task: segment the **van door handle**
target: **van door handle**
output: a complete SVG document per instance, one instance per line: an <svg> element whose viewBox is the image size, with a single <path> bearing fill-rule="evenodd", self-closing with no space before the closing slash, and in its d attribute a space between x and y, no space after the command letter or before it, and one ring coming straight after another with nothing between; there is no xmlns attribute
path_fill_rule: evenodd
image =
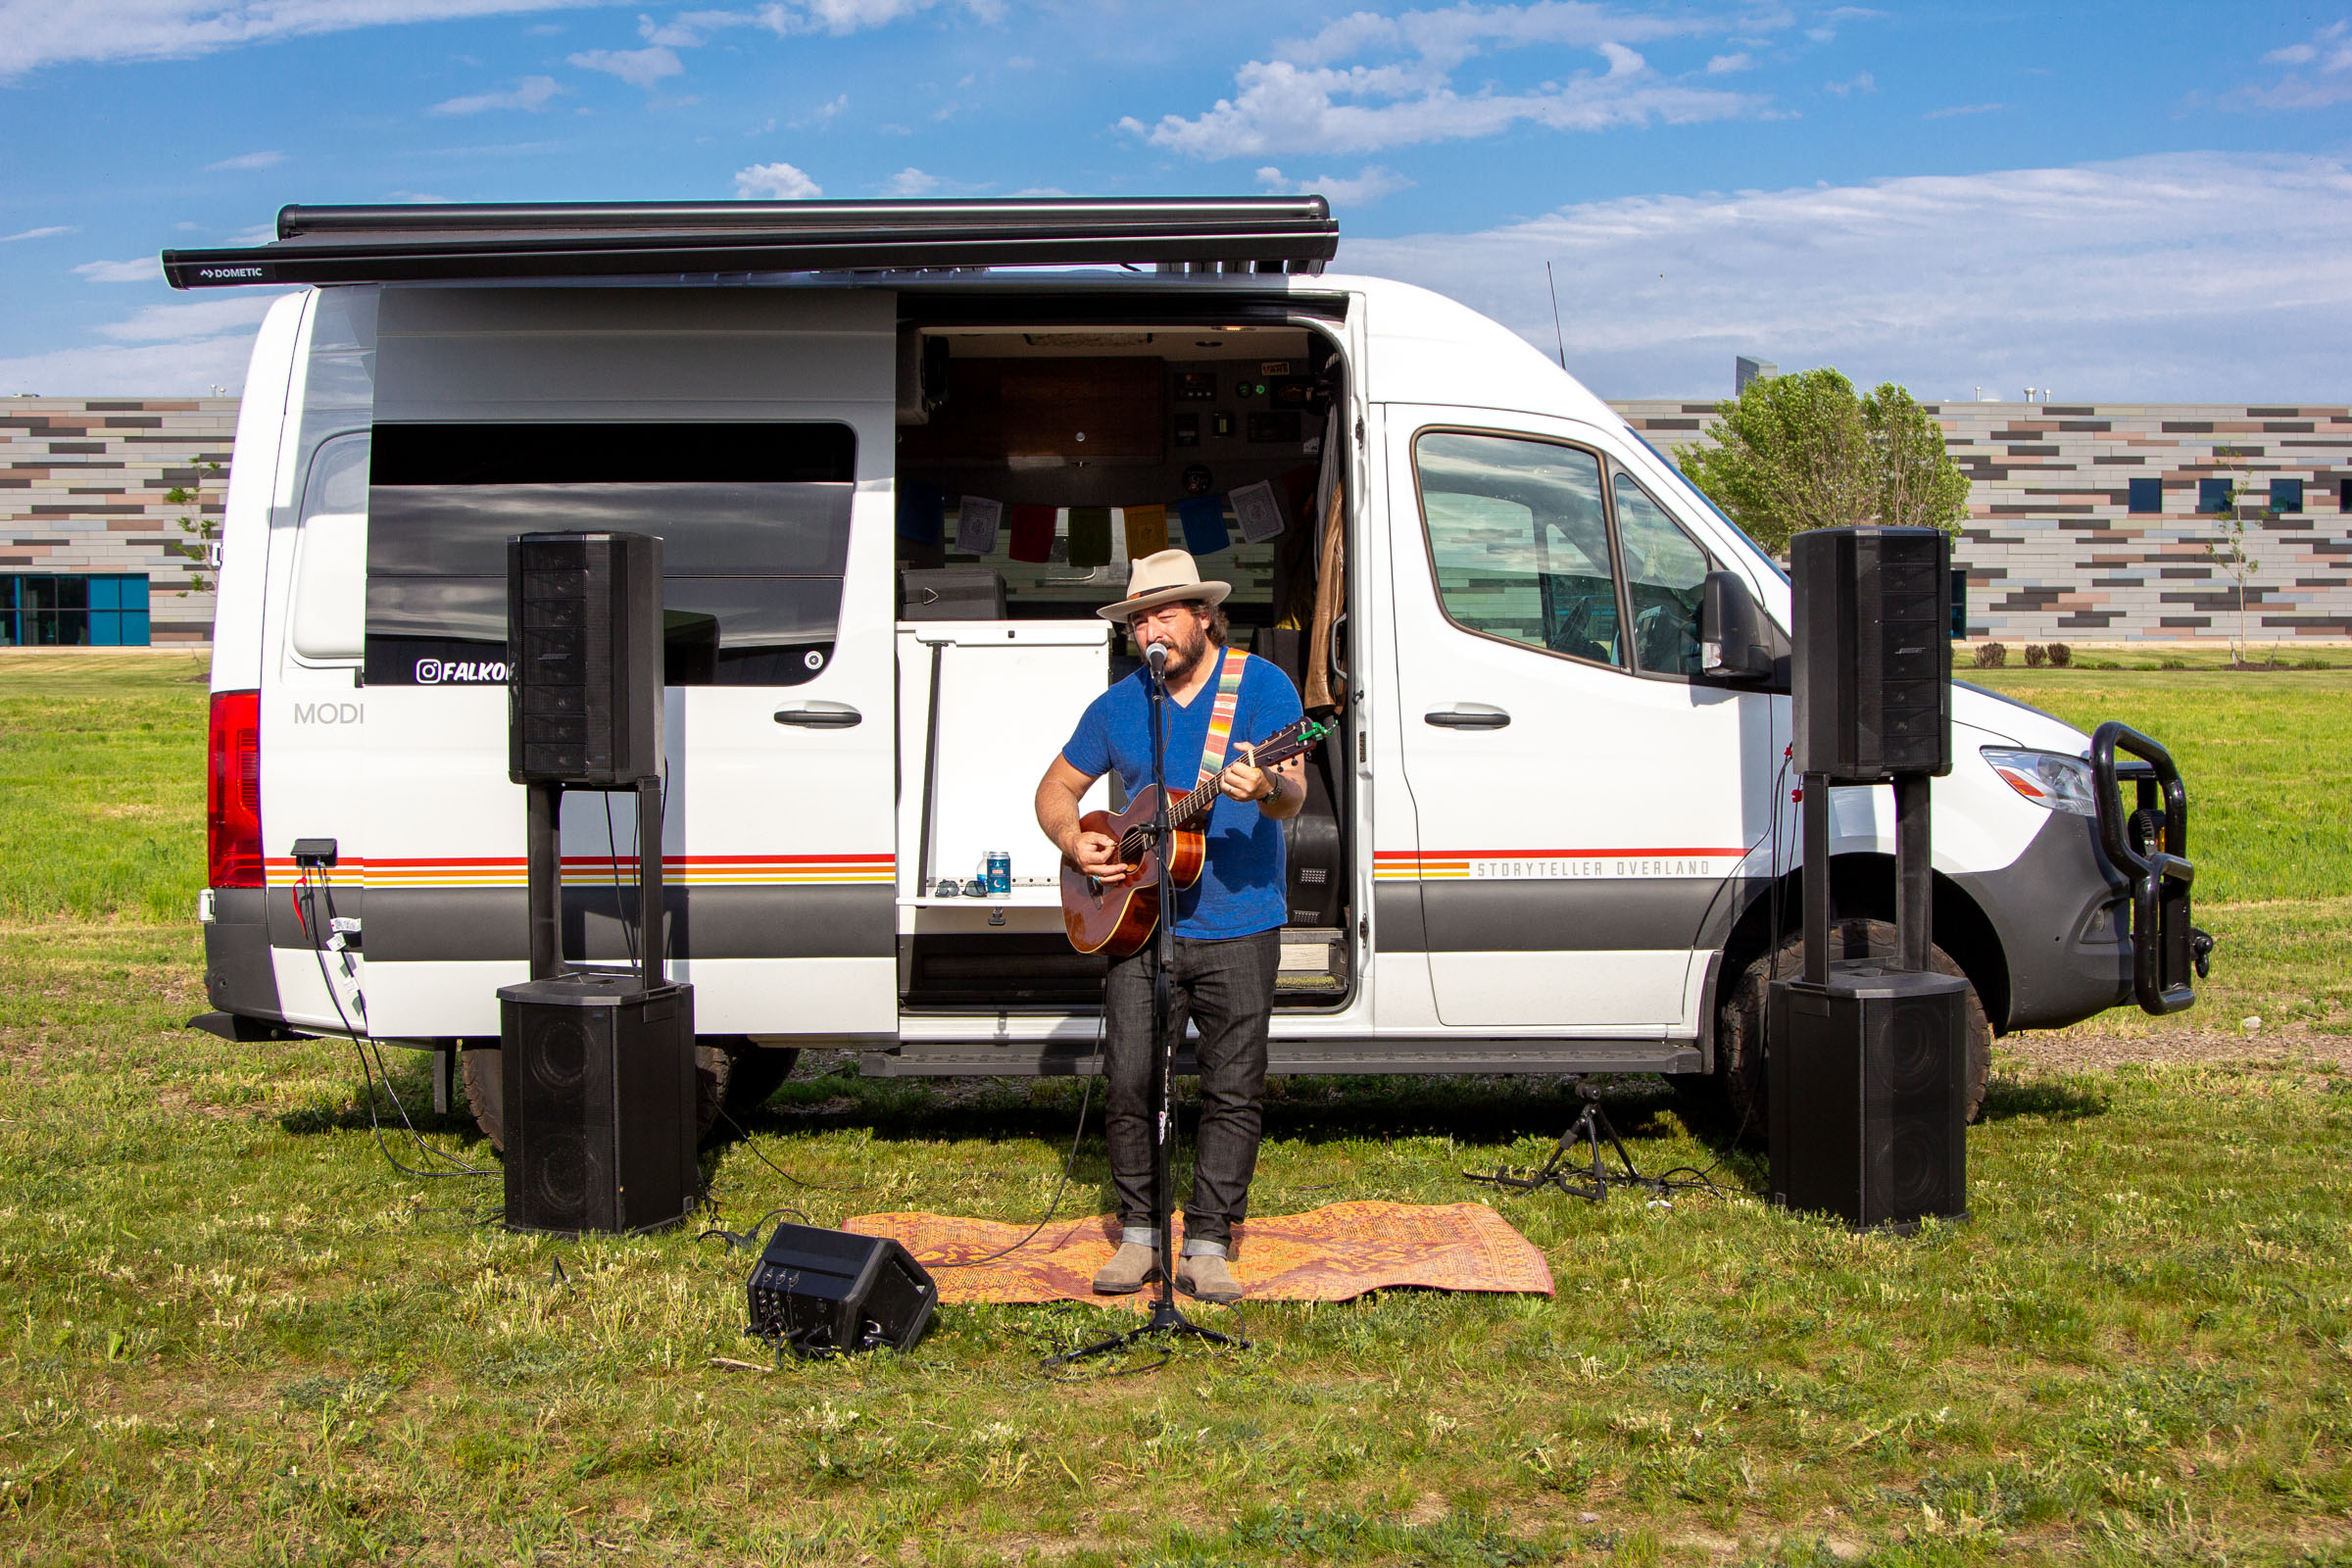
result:
<svg viewBox="0 0 2352 1568"><path fill-rule="evenodd" d="M1483 706L1472 708L1457 707L1453 709L1433 710L1424 714L1425 722L1434 726L1463 729L1498 729L1507 726L1511 720L1506 710Z"/></svg>
<svg viewBox="0 0 2352 1568"><path fill-rule="evenodd" d="M813 702L808 705L778 710L773 715L774 721L780 724L818 729L843 729L856 726L861 722L861 712L850 705L832 702Z"/></svg>

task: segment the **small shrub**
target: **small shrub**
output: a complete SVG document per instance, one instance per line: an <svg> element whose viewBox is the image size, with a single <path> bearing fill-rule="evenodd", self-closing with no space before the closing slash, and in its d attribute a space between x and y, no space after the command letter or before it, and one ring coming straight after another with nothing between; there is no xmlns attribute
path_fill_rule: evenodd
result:
<svg viewBox="0 0 2352 1568"><path fill-rule="evenodd" d="M2029 668L2042 668L2048 661L2045 647L2037 644L2027 644L2024 649L2025 659Z"/></svg>
<svg viewBox="0 0 2352 1568"><path fill-rule="evenodd" d="M1974 662L1978 668L1999 668L2006 664L2007 651L2004 645L1996 641L1981 644L1975 649Z"/></svg>
<svg viewBox="0 0 2352 1568"><path fill-rule="evenodd" d="M2046 646L2046 651L2049 664L2053 667L2067 667L2073 662L2070 645L2054 642Z"/></svg>
<svg viewBox="0 0 2352 1568"><path fill-rule="evenodd" d="M2172 657L2159 659L2156 668L2169 670L2178 669L2185 669L2189 667L2188 662L2182 659Z"/></svg>

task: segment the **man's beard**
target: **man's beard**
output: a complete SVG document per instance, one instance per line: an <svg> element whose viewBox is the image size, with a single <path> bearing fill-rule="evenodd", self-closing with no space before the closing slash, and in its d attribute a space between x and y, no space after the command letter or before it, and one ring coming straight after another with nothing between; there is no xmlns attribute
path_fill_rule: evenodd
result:
<svg viewBox="0 0 2352 1568"><path fill-rule="evenodd" d="M1197 623L1190 633L1177 637L1166 644L1168 651L1164 676L1171 681L1179 681L1188 676L1204 656L1207 645L1206 627Z"/></svg>

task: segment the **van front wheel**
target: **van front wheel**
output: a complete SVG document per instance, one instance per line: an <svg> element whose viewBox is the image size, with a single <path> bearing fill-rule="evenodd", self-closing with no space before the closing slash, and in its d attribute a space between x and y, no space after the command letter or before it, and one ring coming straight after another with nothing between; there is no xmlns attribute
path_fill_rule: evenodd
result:
<svg viewBox="0 0 2352 1568"><path fill-rule="evenodd" d="M1758 956L1744 968L1723 998L1718 1014L1716 1070L1726 1107L1741 1141L1759 1148L1766 1143L1769 1125L1769 1071L1763 1023L1769 981L1802 974L1805 945L1800 933L1784 941L1774 955ZM1991 1029L1973 984L1966 1003L1963 1030L1967 1054L1966 1119L1973 1122L1979 1113L1989 1068ZM1835 957L1889 956L1894 953L1896 928L1888 921L1859 917L1837 920L1831 936ZM1966 979L1964 970L1941 947L1933 947L1929 966L1935 972Z"/></svg>
<svg viewBox="0 0 2352 1568"><path fill-rule="evenodd" d="M503 1099L503 1052L495 1043L480 1045L466 1044L461 1052L462 1075L467 1101L478 1129L497 1152L504 1152ZM696 1054L696 1127L698 1140L708 1136L728 1097L736 1063L736 1053L729 1049L740 1037L698 1036ZM781 1082L780 1074L768 1092Z"/></svg>

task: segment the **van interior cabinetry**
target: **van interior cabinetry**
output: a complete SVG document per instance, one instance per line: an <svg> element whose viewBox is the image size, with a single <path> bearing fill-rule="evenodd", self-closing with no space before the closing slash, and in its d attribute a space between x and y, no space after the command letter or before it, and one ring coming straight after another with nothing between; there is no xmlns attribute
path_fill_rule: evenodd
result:
<svg viewBox="0 0 2352 1568"><path fill-rule="evenodd" d="M928 461L987 462L1041 457L1091 461L1159 461L1163 447L1163 365L1155 358L1072 360L952 360L946 399L927 424L908 428L901 444L902 461L918 464Z"/></svg>
<svg viewBox="0 0 2352 1568"><path fill-rule="evenodd" d="M1017 1011L1081 1014L1090 1043L1105 960L1070 948L1058 906L1058 854L1033 823L1036 783L1092 700L1138 667L1130 637L1096 613L1123 595L1133 557L1168 547L1192 551L1203 577L1230 583L1228 644L1271 662L1303 691L1323 518L1346 466L1324 461L1336 346L1298 326L1116 328L929 325L902 353L901 418L899 437L899 924L901 1004L911 1014ZM1295 861L1277 1004L1321 1009L1345 1003L1352 985L1345 733L1311 760L1308 810L1284 828ZM1012 896L993 901L962 894L986 849L1011 851ZM1244 525L1237 491L1271 502L1280 526ZM1102 780L1085 806L1122 806L1115 780Z"/></svg>

